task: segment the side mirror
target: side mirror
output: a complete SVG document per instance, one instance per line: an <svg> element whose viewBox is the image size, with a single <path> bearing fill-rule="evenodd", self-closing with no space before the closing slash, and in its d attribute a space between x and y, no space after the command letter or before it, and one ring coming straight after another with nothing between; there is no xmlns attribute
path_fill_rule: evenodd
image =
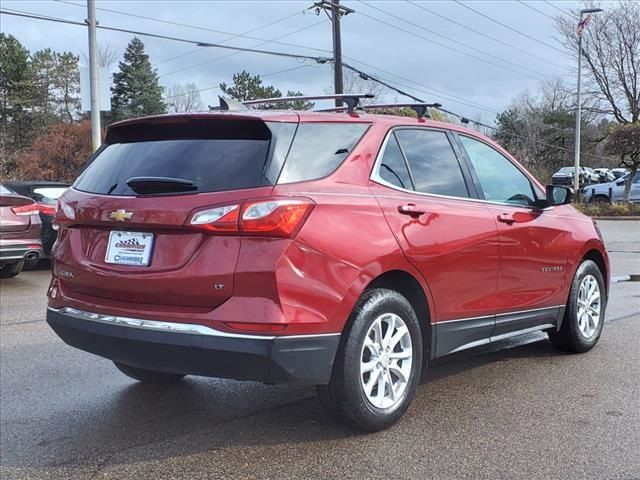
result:
<svg viewBox="0 0 640 480"><path fill-rule="evenodd" d="M570 188L562 186L552 185L546 185L546 194L547 202L550 206L554 206L563 205L571 203L572 199L572 193Z"/></svg>

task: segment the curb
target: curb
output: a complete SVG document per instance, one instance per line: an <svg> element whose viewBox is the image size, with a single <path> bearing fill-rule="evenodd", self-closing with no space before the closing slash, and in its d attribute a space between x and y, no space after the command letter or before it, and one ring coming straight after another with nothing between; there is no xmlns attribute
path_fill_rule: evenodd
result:
<svg viewBox="0 0 640 480"><path fill-rule="evenodd" d="M598 216L596 217L590 217L596 220L605 220L609 221L609 220L630 221L640 221L640 216Z"/></svg>

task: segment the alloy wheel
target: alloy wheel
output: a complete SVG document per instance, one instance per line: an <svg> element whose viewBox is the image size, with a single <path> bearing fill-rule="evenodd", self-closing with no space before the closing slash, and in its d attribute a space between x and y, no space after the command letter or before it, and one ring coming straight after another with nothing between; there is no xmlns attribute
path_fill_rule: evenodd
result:
<svg viewBox="0 0 640 480"><path fill-rule="evenodd" d="M595 333L601 320L601 294L599 285L595 277L591 275L587 275L582 280L578 291L577 302L577 314L578 326L581 333L585 338L590 339Z"/></svg>
<svg viewBox="0 0 640 480"><path fill-rule="evenodd" d="M375 407L385 409L392 407L399 402L408 384L412 369L413 357L411 336L408 328L400 316L392 313L385 313L374 320L365 337L361 353L360 370L361 384L367 399Z"/></svg>

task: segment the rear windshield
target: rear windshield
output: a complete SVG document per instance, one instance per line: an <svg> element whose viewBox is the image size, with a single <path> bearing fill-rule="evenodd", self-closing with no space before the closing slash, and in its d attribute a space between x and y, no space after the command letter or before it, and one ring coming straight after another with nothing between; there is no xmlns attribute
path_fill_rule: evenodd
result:
<svg viewBox="0 0 640 480"><path fill-rule="evenodd" d="M132 125L110 130L106 143L74 184L74 188L86 192L110 195L136 195L133 191L126 182L135 177L166 177L192 181L195 187L194 193L253 188L260 185L271 142L271 133L264 122L235 120L225 121L191 121L175 125Z"/></svg>
<svg viewBox="0 0 640 480"><path fill-rule="evenodd" d="M191 121L178 124L154 125L144 124L115 127L110 130L105 143L74 184L74 188L85 192L109 195L137 195L126 182L134 177L162 177L192 181L196 189L190 193L199 193L243 189L322 178L333 172L347 156L366 131L368 124L352 123L306 123L298 124L249 120L231 120L227 119Z"/></svg>
<svg viewBox="0 0 640 480"><path fill-rule="evenodd" d="M6 188L2 185L0 185L0 194L7 195L13 193L8 189Z"/></svg>

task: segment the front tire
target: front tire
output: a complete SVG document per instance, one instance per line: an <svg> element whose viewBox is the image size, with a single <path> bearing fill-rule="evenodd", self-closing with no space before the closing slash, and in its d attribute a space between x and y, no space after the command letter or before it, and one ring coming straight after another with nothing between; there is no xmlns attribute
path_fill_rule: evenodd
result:
<svg viewBox="0 0 640 480"><path fill-rule="evenodd" d="M600 338L604 323L606 304L606 294L605 285L602 273L597 265L592 260L585 260L579 266L574 277L562 324L560 330L549 332L550 341L558 350L575 353L580 353L588 351L594 347Z"/></svg>
<svg viewBox="0 0 640 480"><path fill-rule="evenodd" d="M144 383L158 385L167 385L174 384L181 380L186 375L147 370L134 367L117 362L113 364L123 373L129 377Z"/></svg>
<svg viewBox="0 0 640 480"><path fill-rule="evenodd" d="M421 330L416 314L408 300L397 292L386 289L373 289L364 293L351 315L335 360L333 373L329 385L317 387L321 404L329 413L353 427L367 431L378 431L389 427L398 421L410 404L421 378L423 350Z"/></svg>

